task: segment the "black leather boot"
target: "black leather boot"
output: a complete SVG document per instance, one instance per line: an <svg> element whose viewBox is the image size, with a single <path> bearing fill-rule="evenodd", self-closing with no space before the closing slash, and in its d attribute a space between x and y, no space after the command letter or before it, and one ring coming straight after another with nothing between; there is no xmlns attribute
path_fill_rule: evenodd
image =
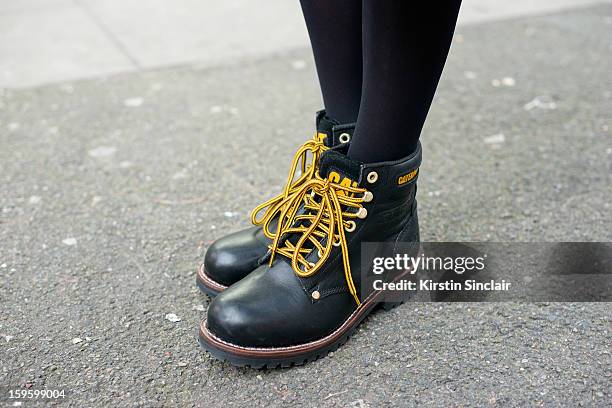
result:
<svg viewBox="0 0 612 408"><path fill-rule="evenodd" d="M215 241L208 249L204 258L204 262L198 266L196 282L199 288L209 295L214 296L247 275L259 266L261 259L266 253L275 236L278 216L293 193L299 189L306 182L313 178L318 165L321 153L329 148L349 143L354 130L354 124L341 124L326 117L325 111L319 111L316 116L316 127L317 131L314 138L303 144L297 151L283 192L255 208L252 213L251 220L254 226L225 236ZM301 169L301 174L296 178L297 169ZM307 156L311 156L309 163Z"/></svg>
<svg viewBox="0 0 612 408"><path fill-rule="evenodd" d="M418 250L419 234L415 195L418 170L421 160L420 143L416 152L403 160L371 164L359 164L332 149L322 154L318 173L312 179L299 187L279 216L280 227L268 254L266 263L214 299L209 307L206 319L201 322L199 336L201 345L214 356L239 366L272 367L304 363L325 355L345 342L362 320L379 304L386 308L400 304L401 300L380 304L383 292L361 287L361 242L412 242L411 246ZM401 270L393 279L402 279L411 273ZM364 274L371 268L369 264L364 266Z"/></svg>

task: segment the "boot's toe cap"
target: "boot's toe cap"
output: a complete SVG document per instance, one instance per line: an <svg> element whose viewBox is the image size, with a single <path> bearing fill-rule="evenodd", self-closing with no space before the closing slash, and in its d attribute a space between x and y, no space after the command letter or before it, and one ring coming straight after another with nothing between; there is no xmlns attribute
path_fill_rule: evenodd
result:
<svg viewBox="0 0 612 408"><path fill-rule="evenodd" d="M212 244L207 251L204 258L204 269L206 274L212 279L224 285L229 285L232 278L237 273L236 269L241 269L239 264L243 262L236 255L235 251L231 250L234 249L225 245L222 238Z"/></svg>
<svg viewBox="0 0 612 408"><path fill-rule="evenodd" d="M283 301L283 293L278 290L274 290L274 284L269 281L268 266L261 266L244 279L223 292L213 300L209 306L207 316L207 329L218 338L232 344L242 346L264 346L273 345L278 339L278 332L283 330L285 318L281 315L292 307L287 302ZM272 291L276 292L278 296L270 296ZM271 314L270 311L277 311Z"/></svg>
<svg viewBox="0 0 612 408"><path fill-rule="evenodd" d="M221 296L228 292L223 292L212 301L208 309L207 318L207 326L210 332L219 338L230 343L238 345L249 345L253 343L253 314L250 309L249 305L232 297Z"/></svg>
<svg viewBox="0 0 612 408"><path fill-rule="evenodd" d="M241 279L257 267L259 259L264 256L267 250L267 242L259 236L261 229L257 227L254 227L225 236L219 239L212 244L207 251L204 258L204 268L206 275L215 281L225 286L229 286Z"/></svg>

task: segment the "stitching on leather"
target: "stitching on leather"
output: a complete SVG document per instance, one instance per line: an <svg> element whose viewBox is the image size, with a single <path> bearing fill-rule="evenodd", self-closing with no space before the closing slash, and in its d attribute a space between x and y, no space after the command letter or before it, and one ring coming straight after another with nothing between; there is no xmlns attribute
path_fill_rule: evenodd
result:
<svg viewBox="0 0 612 408"><path fill-rule="evenodd" d="M204 265L202 265L198 270L198 276L201 280L202 281L211 284L213 289L214 289L214 285L215 286L222 289L223 290L227 289L227 286L224 285L217 282L211 278L206 274L204 269Z"/></svg>
<svg viewBox="0 0 612 408"><path fill-rule="evenodd" d="M210 331L205 325L206 319L201 322L200 328L205 330L208 335L217 341L228 346L247 351L289 351L305 347L309 347L311 345L315 346L334 336L334 335L343 331L343 329L354 316L358 315L361 311L367 309L363 306L356 309L343 323L340 327L328 335L321 339L298 345L282 347L250 347L240 346L226 341L219 338ZM368 304L374 301L375 298L379 296L382 291L378 291L372 293L367 299ZM366 301L361 304L366 304Z"/></svg>

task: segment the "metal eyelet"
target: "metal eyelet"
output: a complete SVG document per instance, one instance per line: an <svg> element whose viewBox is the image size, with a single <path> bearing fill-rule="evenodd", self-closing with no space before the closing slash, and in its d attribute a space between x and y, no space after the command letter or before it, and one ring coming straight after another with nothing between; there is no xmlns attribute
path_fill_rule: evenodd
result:
<svg viewBox="0 0 612 408"><path fill-rule="evenodd" d="M354 221L350 220L348 221L347 222L348 226L346 228L345 226L345 230L348 232L351 232L355 230L356 228L356 223Z"/></svg>
<svg viewBox="0 0 612 408"><path fill-rule="evenodd" d="M316 290L312 292L311 295L314 300L316 300L320 299L321 294L320 293L320 292Z"/></svg>
<svg viewBox="0 0 612 408"><path fill-rule="evenodd" d="M339 137L339 142L342 143L348 143L350 140L350 134L346 133L341 133Z"/></svg>
<svg viewBox="0 0 612 408"><path fill-rule="evenodd" d="M366 208L361 207L356 214L358 218L363 219L367 217L368 212Z"/></svg>
<svg viewBox="0 0 612 408"><path fill-rule="evenodd" d="M319 258L319 259L323 258L323 255L321 251L319 250L317 250L317 254Z"/></svg>
<svg viewBox="0 0 612 408"><path fill-rule="evenodd" d="M338 239L339 240L334 240L334 242L332 242L332 245L336 247L340 246L341 244L340 240Z"/></svg>
<svg viewBox="0 0 612 408"><path fill-rule="evenodd" d="M374 183L378 180L378 176L377 172L373 171L367 175L367 181L370 183Z"/></svg>
<svg viewBox="0 0 612 408"><path fill-rule="evenodd" d="M362 197L364 202L371 202L373 199L373 193L366 191Z"/></svg>

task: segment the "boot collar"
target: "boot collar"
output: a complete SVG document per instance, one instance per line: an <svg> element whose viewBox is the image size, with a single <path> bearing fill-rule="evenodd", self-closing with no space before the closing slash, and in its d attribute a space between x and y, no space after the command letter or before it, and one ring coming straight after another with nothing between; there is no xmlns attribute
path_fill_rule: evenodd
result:
<svg viewBox="0 0 612 408"><path fill-rule="evenodd" d="M317 111L316 118L316 127L318 133L322 138L324 134L324 142L327 147L330 148L344 144L349 143L353 136L355 127L355 123L350 123L342 124L335 120L328 117L325 110Z"/></svg>
<svg viewBox="0 0 612 408"><path fill-rule="evenodd" d="M359 187L363 187L370 191L385 191L390 192L394 190L402 191L407 189L407 187L415 184L418 176L418 170L422 160L422 154L421 145L419 141L416 151L404 158L398 160L375 163L361 163L350 159L336 150L341 149L333 149L323 153L320 163L319 172L323 178L327 178L330 174L334 173L338 174L341 178L347 178L355 182Z"/></svg>
<svg viewBox="0 0 612 408"><path fill-rule="evenodd" d="M360 176L358 182L359 186L363 187L373 192L376 191L380 193L378 197L382 199L394 196L410 189L410 187L416 184L422 159L422 152L421 143L419 142L415 151L410 155L399 160L374 163L362 164L360 168Z"/></svg>

